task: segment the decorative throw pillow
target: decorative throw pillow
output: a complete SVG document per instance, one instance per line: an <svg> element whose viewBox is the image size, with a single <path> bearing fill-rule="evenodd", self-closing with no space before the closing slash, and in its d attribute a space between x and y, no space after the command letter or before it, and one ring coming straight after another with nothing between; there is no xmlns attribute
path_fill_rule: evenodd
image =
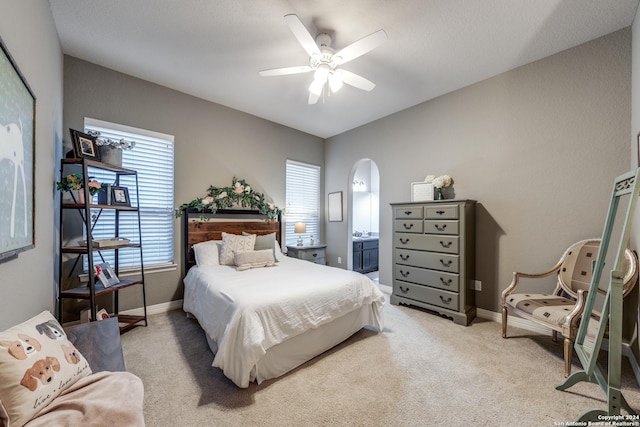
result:
<svg viewBox="0 0 640 427"><path fill-rule="evenodd" d="M254 248L256 235L243 236L222 232L222 242L220 250L219 263L221 265L234 265L234 252L248 251L252 251Z"/></svg>
<svg viewBox="0 0 640 427"><path fill-rule="evenodd" d="M242 271L253 268L268 267L275 265L275 260L273 254L273 250L269 249L264 250L251 251L239 252L235 252L234 258L234 262L237 267L237 271Z"/></svg>
<svg viewBox="0 0 640 427"><path fill-rule="evenodd" d="M256 242L255 240L254 250L261 250L272 249L275 262L278 262L277 255L275 247L276 237L276 233L274 232L264 235L256 235ZM243 236L247 236L251 234L243 232Z"/></svg>
<svg viewBox="0 0 640 427"><path fill-rule="evenodd" d="M210 240L212 241L207 241L196 244L193 247L196 264L200 266L215 265L219 265L219 248L222 242L221 240Z"/></svg>
<svg viewBox="0 0 640 427"><path fill-rule="evenodd" d="M25 322L0 333L0 425L22 426L41 410L51 403L61 392L92 372L87 361L67 338L63 329L50 312L45 311Z"/></svg>

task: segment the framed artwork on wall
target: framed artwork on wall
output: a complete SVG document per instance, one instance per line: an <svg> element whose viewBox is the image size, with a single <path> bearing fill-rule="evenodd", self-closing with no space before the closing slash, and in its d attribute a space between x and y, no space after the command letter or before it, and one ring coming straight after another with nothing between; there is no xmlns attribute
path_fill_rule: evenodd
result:
<svg viewBox="0 0 640 427"><path fill-rule="evenodd" d="M637 135L637 141L636 139L637 145L637 162L636 167L640 167L640 131Z"/></svg>
<svg viewBox="0 0 640 427"><path fill-rule="evenodd" d="M331 222L342 222L342 190L337 192L329 193L328 196L328 220Z"/></svg>
<svg viewBox="0 0 640 427"><path fill-rule="evenodd" d="M34 225L35 147L35 97L28 84L1 38L0 41L0 180L8 184L0 186L0 261L14 258L21 252L35 247Z"/></svg>

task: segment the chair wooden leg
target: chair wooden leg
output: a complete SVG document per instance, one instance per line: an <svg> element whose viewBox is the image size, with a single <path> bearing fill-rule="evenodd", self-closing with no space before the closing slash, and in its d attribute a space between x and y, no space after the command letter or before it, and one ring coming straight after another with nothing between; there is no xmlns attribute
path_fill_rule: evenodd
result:
<svg viewBox="0 0 640 427"><path fill-rule="evenodd" d="M552 333L552 340L553 342L557 342L557 331L553 330Z"/></svg>
<svg viewBox="0 0 640 427"><path fill-rule="evenodd" d="M506 334L507 326L507 311L506 307L503 306L502 311L502 336L503 338L507 338L507 332Z"/></svg>
<svg viewBox="0 0 640 427"><path fill-rule="evenodd" d="M571 339L565 337L564 342L564 350L565 372L565 378L569 376L571 372L571 367L573 351L573 347Z"/></svg>

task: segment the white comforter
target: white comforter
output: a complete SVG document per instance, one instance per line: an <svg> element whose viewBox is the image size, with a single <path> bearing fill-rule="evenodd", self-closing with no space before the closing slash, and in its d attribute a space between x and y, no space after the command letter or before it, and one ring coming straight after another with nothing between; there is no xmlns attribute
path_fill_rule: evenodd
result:
<svg viewBox="0 0 640 427"><path fill-rule="evenodd" d="M332 321L365 305L371 305L375 314L376 324L372 325L382 331L384 296L371 280L362 274L285 257L276 266L240 271L231 266L197 266L190 269L184 280L185 287L184 310L197 318L201 326L218 347L212 366L221 368L225 374L240 387L247 387L251 379L252 369L269 348L301 333Z"/></svg>

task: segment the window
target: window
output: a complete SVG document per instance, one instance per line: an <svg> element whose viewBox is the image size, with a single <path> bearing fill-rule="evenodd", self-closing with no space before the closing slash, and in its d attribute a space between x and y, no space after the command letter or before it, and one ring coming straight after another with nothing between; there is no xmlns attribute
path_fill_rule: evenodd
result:
<svg viewBox="0 0 640 427"><path fill-rule="evenodd" d="M313 235L318 239L320 229L319 225L320 209L320 167L314 165L288 160L286 164L286 227L285 229L287 245L295 245L299 236L294 233L294 225L299 222L306 224L306 233L303 234L305 244L308 244L308 236Z"/></svg>
<svg viewBox="0 0 640 427"><path fill-rule="evenodd" d="M174 140L173 136L92 119L85 117L85 131L99 131L101 136L116 140L123 139L137 143L132 150L122 150L122 167L137 170L138 188L138 195L136 195L135 176L121 176L119 185L129 188L129 195L132 205L139 207L141 223L143 261L146 268L150 266L163 267L174 263L174 241L173 237L174 209ZM105 209L100 214L100 218L93 230L94 240L114 237L113 221L116 215L113 210ZM120 237L129 238L133 241L138 241L138 233L137 215L128 213L120 212ZM119 256L119 268L136 268L140 265L139 251L130 249L121 249ZM98 181L113 184L115 178L114 174L107 171L92 170L91 173ZM113 250L102 253L105 261L113 265L115 261Z"/></svg>

